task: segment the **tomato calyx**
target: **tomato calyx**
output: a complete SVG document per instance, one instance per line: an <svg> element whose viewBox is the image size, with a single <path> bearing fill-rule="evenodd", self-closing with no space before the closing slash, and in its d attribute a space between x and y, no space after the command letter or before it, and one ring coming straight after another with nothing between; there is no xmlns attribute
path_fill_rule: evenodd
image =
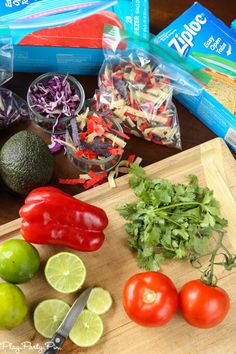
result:
<svg viewBox="0 0 236 354"><path fill-rule="evenodd" d="M170 321L176 312L178 304L178 292L173 282L169 277L162 273L153 271L148 271L150 272L137 273L130 277L125 284L123 290L123 303L124 309L131 320L142 326L160 326Z"/></svg>
<svg viewBox="0 0 236 354"><path fill-rule="evenodd" d="M156 300L156 292L150 289L145 289L142 300L143 300L143 303L148 304L154 303Z"/></svg>
<svg viewBox="0 0 236 354"><path fill-rule="evenodd" d="M202 267L200 259L203 255L197 256L192 254L191 262L192 266L196 268L200 269L202 274L201 279L204 284L211 286L216 286L218 279L214 273L215 269L215 266L222 266L229 271L236 267L236 254L232 254L226 247L223 243L223 239L226 231L215 229L217 233L218 237L216 244L212 252L209 253L210 256L209 263L205 270L202 271L200 268Z"/></svg>

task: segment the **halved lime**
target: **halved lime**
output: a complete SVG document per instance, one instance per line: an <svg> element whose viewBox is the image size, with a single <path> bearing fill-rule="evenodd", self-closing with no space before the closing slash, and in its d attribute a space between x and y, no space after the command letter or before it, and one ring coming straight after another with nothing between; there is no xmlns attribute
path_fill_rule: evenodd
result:
<svg viewBox="0 0 236 354"><path fill-rule="evenodd" d="M109 292L100 287L96 287L95 289L94 287L90 294L87 303L87 308L91 311L99 315L102 314L103 314L109 310L111 308L112 304L112 298Z"/></svg>
<svg viewBox="0 0 236 354"><path fill-rule="evenodd" d="M48 299L50 300L45 300L38 304L34 312L34 326L38 333L47 338L51 338L55 333L61 323L65 317L70 308L68 304L61 300L55 299Z"/></svg>
<svg viewBox="0 0 236 354"><path fill-rule="evenodd" d="M96 314L88 310L83 310L79 316L75 324L71 330L69 336L72 342L73 342L80 347L88 347L92 346L98 342L98 341L101 337L103 333L103 323L100 317Z"/></svg>
<svg viewBox="0 0 236 354"><path fill-rule="evenodd" d="M85 280L86 276L86 269L81 259L76 255L72 253L66 252L61 252L57 254L50 257L47 262L45 269L45 276L48 282L53 288L59 292L64 293L71 293L76 291L81 288Z"/></svg>

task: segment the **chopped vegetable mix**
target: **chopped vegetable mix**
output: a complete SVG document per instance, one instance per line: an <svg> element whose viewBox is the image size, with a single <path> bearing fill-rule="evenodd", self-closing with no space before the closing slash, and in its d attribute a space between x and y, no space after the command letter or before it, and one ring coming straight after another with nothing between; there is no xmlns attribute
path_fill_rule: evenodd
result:
<svg viewBox="0 0 236 354"><path fill-rule="evenodd" d="M117 60L111 61L109 58L105 61L100 79L99 90L95 93L93 105L95 109L103 111L112 110L115 117L119 119L126 132L142 137L155 143L170 146L180 147L180 135L175 106L172 102L172 97L173 89L169 78L163 72L157 63L152 61L147 54L141 53L146 57L141 58L134 50L128 55L117 55ZM137 56L137 61L133 58Z"/></svg>
<svg viewBox="0 0 236 354"><path fill-rule="evenodd" d="M133 154L129 156L127 160L122 160L116 165L115 169L109 172L109 175L107 172L97 173L91 171L87 174L82 174L77 178L70 179L66 178L59 178L58 181L60 184L71 185L77 185L81 184L86 189L93 187L94 187L107 181L112 189L116 187L115 178L117 178L119 174L120 173L124 174L129 172L129 168L133 163L137 164L137 165L141 163L142 159L138 157L136 159L134 154Z"/></svg>
<svg viewBox="0 0 236 354"><path fill-rule="evenodd" d="M129 246L137 252L138 266L147 270L160 270L160 263L166 259L181 259L186 258L191 260L195 257L207 254L209 249L210 241L214 231L221 232L227 225L227 221L220 216L220 207L219 202L215 199L212 191L207 188L201 188L198 184L197 177L192 175L188 177L189 184L173 184L167 180L159 178L149 179L143 169L135 164L133 164L130 169L132 176L129 181L130 184L138 198L137 202L120 205L118 208L119 213L128 221L125 225L125 229L129 235Z"/></svg>
<svg viewBox="0 0 236 354"><path fill-rule="evenodd" d="M83 157L90 160L106 158L112 155L121 155L123 154L126 143L125 139L129 139L129 137L117 128L116 124L112 120L105 116L96 112L89 112L88 108L86 112L77 116L75 125L73 119L72 121L71 128L72 132L72 144L76 148L75 155L78 157Z"/></svg>

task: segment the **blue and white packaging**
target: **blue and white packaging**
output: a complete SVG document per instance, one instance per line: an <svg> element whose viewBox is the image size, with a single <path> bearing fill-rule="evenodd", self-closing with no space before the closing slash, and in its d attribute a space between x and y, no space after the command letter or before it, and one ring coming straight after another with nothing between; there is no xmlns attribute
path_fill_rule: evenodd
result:
<svg viewBox="0 0 236 354"><path fill-rule="evenodd" d="M42 72L51 71L64 72L74 74L96 74L98 71L104 59L102 46L102 35L105 24L115 25L125 29L145 38L149 38L149 1L131 0L91 0L89 1L77 0L3 0L0 3L0 24L8 25L10 29L13 41L14 49L14 71L33 72Z"/></svg>
<svg viewBox="0 0 236 354"><path fill-rule="evenodd" d="M232 20L231 27L231 29L234 31L235 35L236 38L236 18L233 22Z"/></svg>
<svg viewBox="0 0 236 354"><path fill-rule="evenodd" d="M197 2L190 8L153 39L155 44L170 48L176 51L182 57L187 59L186 71L190 72L197 81L199 88L202 88L200 95L195 96L179 93L176 94L176 98L217 135L221 137L236 151L236 34L220 20L204 7Z"/></svg>

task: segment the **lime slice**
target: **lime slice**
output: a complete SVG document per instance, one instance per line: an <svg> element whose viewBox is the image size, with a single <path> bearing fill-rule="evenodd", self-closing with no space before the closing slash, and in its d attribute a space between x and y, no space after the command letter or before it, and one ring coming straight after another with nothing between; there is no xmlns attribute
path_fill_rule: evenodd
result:
<svg viewBox="0 0 236 354"><path fill-rule="evenodd" d="M51 338L55 333L61 323L65 317L70 308L68 304L61 300L55 299L48 299L50 300L45 300L38 304L34 312L34 326L38 333L47 338Z"/></svg>
<svg viewBox="0 0 236 354"><path fill-rule="evenodd" d="M85 280L86 274L86 269L81 259L76 255L72 253L66 252L61 252L57 254L50 257L47 262L45 269L45 276L48 282L53 288L59 292L64 293L71 293L76 291L81 288Z"/></svg>
<svg viewBox="0 0 236 354"><path fill-rule="evenodd" d="M99 315L102 314L103 314L108 311L111 307L112 303L112 299L110 294L108 291L98 287L94 288L93 289L91 292L87 302L87 308L91 311Z"/></svg>
<svg viewBox="0 0 236 354"><path fill-rule="evenodd" d="M71 330L69 336L72 342L73 342L80 347L88 347L92 346L97 343L100 338L101 338L103 331L103 323L100 317L96 314L88 310L83 310L79 316L75 324Z"/></svg>

